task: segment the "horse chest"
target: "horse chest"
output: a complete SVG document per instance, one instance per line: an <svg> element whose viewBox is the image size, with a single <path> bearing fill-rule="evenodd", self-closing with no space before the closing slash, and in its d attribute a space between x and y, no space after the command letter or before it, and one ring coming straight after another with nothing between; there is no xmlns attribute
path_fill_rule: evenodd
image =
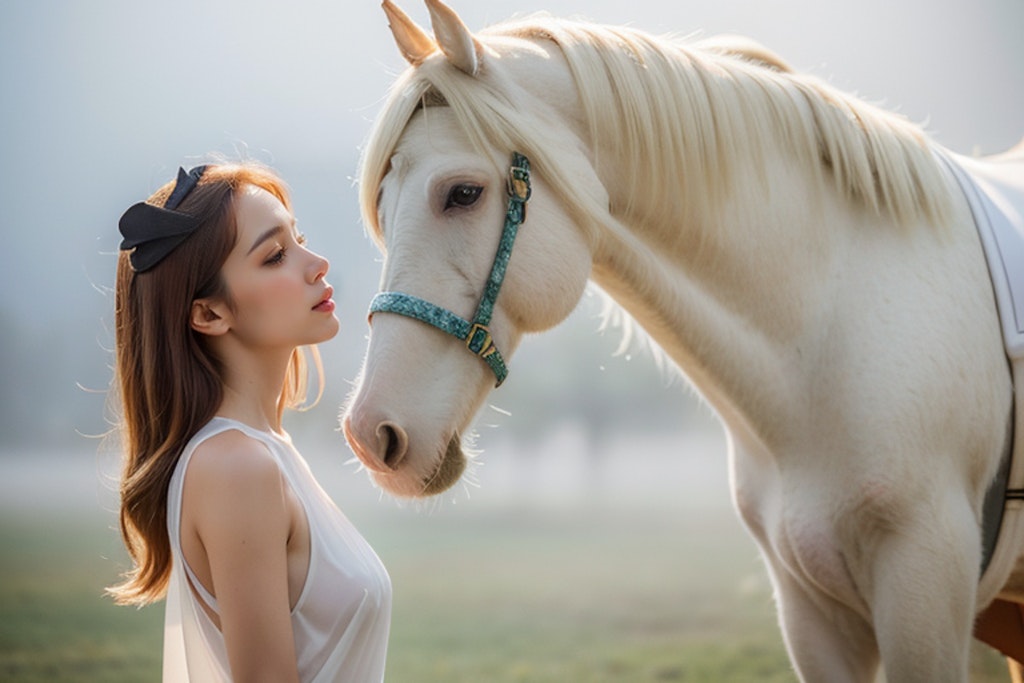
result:
<svg viewBox="0 0 1024 683"><path fill-rule="evenodd" d="M865 603L859 593L839 541L841 533L816 510L809 513L797 513L785 515L772 534L772 547L790 576L804 587L807 591L862 611L866 610Z"/></svg>
<svg viewBox="0 0 1024 683"><path fill-rule="evenodd" d="M824 494L808 494L813 488L792 485L776 467L761 458L752 459L741 454L733 465L733 497L740 518L754 537L767 560L775 580L783 580L800 584L808 595L815 596L824 604L835 601L862 612L866 611L865 603L859 592L842 546L843 530L837 527L834 507Z"/></svg>

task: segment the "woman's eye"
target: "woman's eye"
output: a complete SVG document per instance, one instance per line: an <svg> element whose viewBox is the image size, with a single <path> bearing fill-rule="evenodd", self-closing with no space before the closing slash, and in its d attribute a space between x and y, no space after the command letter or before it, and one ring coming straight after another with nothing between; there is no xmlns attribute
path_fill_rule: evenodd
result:
<svg viewBox="0 0 1024 683"><path fill-rule="evenodd" d="M265 262L266 265L275 265L283 262L285 254L285 249L281 248L274 252Z"/></svg>
<svg viewBox="0 0 1024 683"><path fill-rule="evenodd" d="M483 189L481 186L465 184L460 184L452 188L449 193L446 201L445 208L458 207L464 208L472 206L479 198Z"/></svg>

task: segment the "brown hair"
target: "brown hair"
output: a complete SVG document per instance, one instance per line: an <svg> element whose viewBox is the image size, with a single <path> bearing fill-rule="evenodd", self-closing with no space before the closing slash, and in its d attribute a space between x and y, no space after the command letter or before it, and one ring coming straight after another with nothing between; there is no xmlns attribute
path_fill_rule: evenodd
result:
<svg viewBox="0 0 1024 683"><path fill-rule="evenodd" d="M135 273L125 251L120 252L115 287L115 370L114 387L124 459L120 488L120 530L133 564L121 583L107 589L119 604L145 604L161 599L166 591L172 564L166 519L168 484L182 451L193 435L214 416L223 398L222 367L201 334L190 328L190 311L193 300L210 297L232 303L220 270L238 238L232 201L242 187L252 185L272 193L291 211L287 187L275 173L259 164L249 163L208 166L199 183L176 209L201 219L197 230L150 271ZM279 412L304 402L306 392L306 361L300 349L294 350L278 403ZM162 187L146 201L162 207L173 188L173 182ZM319 357L314 346L311 352L319 370Z"/></svg>

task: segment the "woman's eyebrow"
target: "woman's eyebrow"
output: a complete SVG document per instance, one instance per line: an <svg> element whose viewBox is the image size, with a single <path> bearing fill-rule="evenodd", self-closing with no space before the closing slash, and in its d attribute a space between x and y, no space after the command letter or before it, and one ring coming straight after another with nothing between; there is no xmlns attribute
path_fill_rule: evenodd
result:
<svg viewBox="0 0 1024 683"><path fill-rule="evenodd" d="M280 233L285 229L279 225L265 231L260 235L246 254L247 256L257 249L262 243Z"/></svg>

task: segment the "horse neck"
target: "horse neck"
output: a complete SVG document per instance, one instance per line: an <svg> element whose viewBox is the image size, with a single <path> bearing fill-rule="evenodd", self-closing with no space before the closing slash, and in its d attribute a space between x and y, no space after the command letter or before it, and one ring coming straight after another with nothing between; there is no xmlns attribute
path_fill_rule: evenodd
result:
<svg viewBox="0 0 1024 683"><path fill-rule="evenodd" d="M808 176L780 162L778 167L747 172L749 177L733 179L733 197L715 218L671 217L658 224L614 222L606 226L595 247L593 279L623 307L668 354L732 428L744 429L769 442L780 425L792 424L798 412L800 373L793 356L821 326L820 317L827 314L828 292L843 234L839 226L858 220L848 204L824 195Z"/></svg>

